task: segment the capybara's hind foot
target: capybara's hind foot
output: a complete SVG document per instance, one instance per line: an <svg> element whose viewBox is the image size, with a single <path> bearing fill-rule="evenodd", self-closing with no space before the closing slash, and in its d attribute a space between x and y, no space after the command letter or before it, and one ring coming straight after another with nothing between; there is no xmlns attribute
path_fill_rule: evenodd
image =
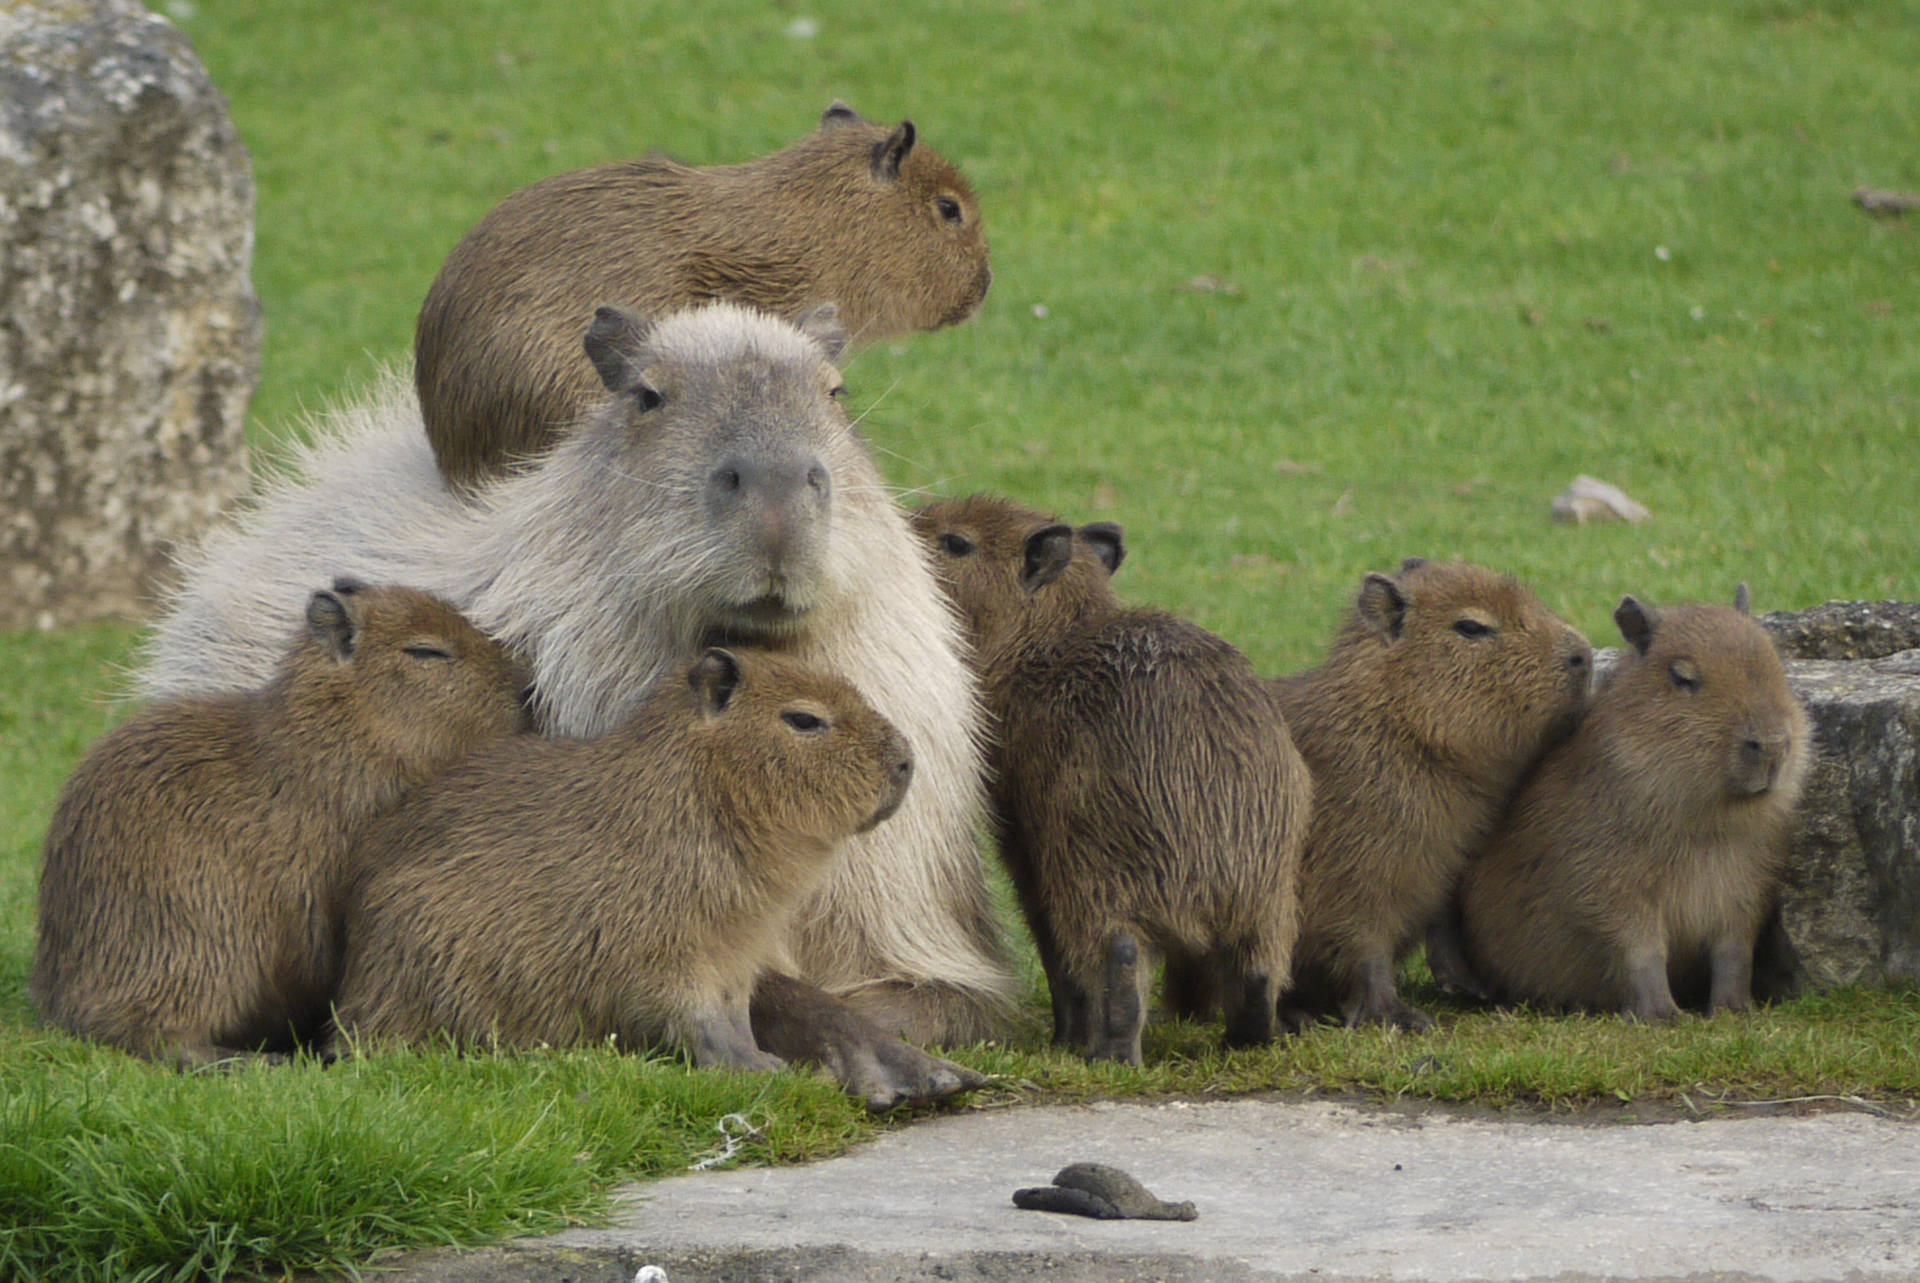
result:
<svg viewBox="0 0 1920 1283"><path fill-rule="evenodd" d="M974 1070L926 1052L884 1034L878 1042L852 1049L842 1068L831 1070L851 1094L862 1097L871 1112L882 1112L904 1104L927 1103L957 1095L986 1084L986 1077Z"/></svg>
<svg viewBox="0 0 1920 1283"><path fill-rule="evenodd" d="M1437 1026L1433 1018L1426 1013L1397 1001L1385 1004L1363 1004L1352 1010L1346 1015L1346 1024L1352 1027L1376 1025L1409 1033L1425 1033L1433 1031Z"/></svg>
<svg viewBox="0 0 1920 1283"><path fill-rule="evenodd" d="M1263 1045L1274 1041L1278 1025L1274 988L1268 975L1263 972L1248 972L1234 988L1238 990L1233 1006L1228 1010L1223 1037L1223 1045L1231 1050Z"/></svg>
<svg viewBox="0 0 1920 1283"><path fill-rule="evenodd" d="M753 1035L761 1046L790 1060L818 1064L850 1094L862 1099L871 1111L880 1112L905 1104L930 1102L976 1088L987 1082L984 1075L911 1046L824 992L791 977L769 972L756 983L751 1006Z"/></svg>
<svg viewBox="0 0 1920 1283"><path fill-rule="evenodd" d="M1366 1018L1366 1023L1375 1023L1407 1033L1426 1033L1438 1028L1435 1020L1429 1014L1402 1004L1391 1009Z"/></svg>

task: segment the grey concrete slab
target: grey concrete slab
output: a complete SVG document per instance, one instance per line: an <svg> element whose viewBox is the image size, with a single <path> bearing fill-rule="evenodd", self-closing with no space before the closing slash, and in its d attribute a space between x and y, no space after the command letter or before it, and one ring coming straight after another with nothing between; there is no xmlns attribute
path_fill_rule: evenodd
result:
<svg viewBox="0 0 1920 1283"><path fill-rule="evenodd" d="M661 1264L672 1283L759 1279L1373 1279L1415 1280L1748 1278L1781 1282L1920 1280L1920 1126L1854 1113L1647 1125L1582 1126L1518 1118L1386 1113L1332 1103L1242 1101L1007 1110L954 1115L893 1132L849 1155L807 1167L708 1172L672 1178L625 1191L615 1225L502 1249L503 1278L630 1279L641 1264ZM1161 1197L1196 1201L1196 1222L1104 1222L1016 1210L1009 1195L1078 1159L1121 1165ZM426 1260L406 1279L477 1278L485 1273L436 1273ZM557 1261L561 1274L532 1273Z"/></svg>

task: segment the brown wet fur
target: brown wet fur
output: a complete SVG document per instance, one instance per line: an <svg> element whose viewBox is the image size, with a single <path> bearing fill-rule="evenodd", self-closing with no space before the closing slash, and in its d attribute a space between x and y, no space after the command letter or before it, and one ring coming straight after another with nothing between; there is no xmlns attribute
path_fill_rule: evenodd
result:
<svg viewBox="0 0 1920 1283"><path fill-rule="evenodd" d="M1300 940L1295 957L1295 986L1281 1001L1292 1023L1333 1015L1349 1023L1384 1023L1411 1030L1430 1028L1431 1018L1400 1000L1393 968L1446 904L1469 857L1485 840L1522 775L1549 745L1566 735L1585 704L1592 663L1589 643L1512 578L1477 566L1410 559L1394 574L1369 574L1322 667L1272 683L1298 746L1313 771L1315 806L1302 864Z"/></svg>
<svg viewBox="0 0 1920 1283"><path fill-rule="evenodd" d="M788 917L839 857L844 840L885 820L904 799L913 768L907 740L844 680L777 654L714 649L655 689L621 728L594 740L523 739L484 750L380 821L357 848L337 1021L351 1040L522 1047L615 1041L620 1047L677 1044L699 1065L770 1070L783 1062L759 1046L749 1025L749 1001L761 971L780 961Z"/></svg>
<svg viewBox="0 0 1920 1283"><path fill-rule="evenodd" d="M1675 999L1703 1000L1710 1012L1749 1006L1754 942L1776 898L1789 822L1810 753L1809 719L1790 692L1771 638L1740 609L1698 604L1657 611L1628 597L1615 614L1631 647L1603 685L1577 735L1548 755L1515 800L1512 811L1465 879L1462 897L1469 961L1496 997L1625 1013L1643 1021L1668 1021L1681 1014Z"/></svg>
<svg viewBox="0 0 1920 1283"><path fill-rule="evenodd" d="M254 1051L287 1051L321 1033L338 967L338 906L349 845L368 820L476 746L525 728L524 677L508 655L444 602L413 590L340 584L311 598L307 619L274 681L258 692L171 701L152 706L96 743L63 789L47 839L40 888L40 934L29 994L48 1023L154 1058L195 1066Z"/></svg>
<svg viewBox="0 0 1920 1283"><path fill-rule="evenodd" d="M774 154L741 164L697 169L655 156L560 174L516 192L490 211L456 246L431 287L416 324L416 383L427 430L443 475L455 485L478 485L514 461L535 456L600 399L600 385L578 360L579 336L601 303L621 304L649 317L713 299L737 301L794 321L822 302L833 302L856 345L960 322L978 308L992 279L976 201L962 173L917 141L913 125L874 125L836 102L815 132Z"/></svg>
<svg viewBox="0 0 1920 1283"><path fill-rule="evenodd" d="M1164 612L1123 606L1109 581L1123 554L1120 528L1104 523L1074 529L1004 498L977 497L931 504L912 515L970 635L990 724L989 772L1001 851L1036 939L1052 992L1056 1041L1092 1057L1141 1063L1140 1040L1155 954L1170 950L1217 965L1235 994L1226 1018L1229 1045L1262 1043L1274 1037L1275 1000L1288 981L1297 926L1297 871L1311 803L1311 782L1281 712L1243 655L1213 634Z"/></svg>

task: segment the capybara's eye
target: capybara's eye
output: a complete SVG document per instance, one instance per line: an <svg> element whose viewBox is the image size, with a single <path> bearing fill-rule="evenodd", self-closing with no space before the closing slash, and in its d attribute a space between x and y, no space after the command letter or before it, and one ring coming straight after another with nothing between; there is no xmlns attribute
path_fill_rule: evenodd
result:
<svg viewBox="0 0 1920 1283"><path fill-rule="evenodd" d="M782 714L782 720L794 730L804 733L816 733L827 729L827 723L823 718L807 712L796 710L790 710Z"/></svg>
<svg viewBox="0 0 1920 1283"><path fill-rule="evenodd" d="M664 395L655 389L640 383L634 389L634 397L641 411L649 411L659 408L664 402Z"/></svg>
<svg viewBox="0 0 1920 1283"><path fill-rule="evenodd" d="M1702 683L1698 667L1688 660L1680 659L1673 662L1670 667L1670 678L1676 686L1689 691L1697 691Z"/></svg>
<svg viewBox="0 0 1920 1283"><path fill-rule="evenodd" d="M954 557L966 556L976 551L976 545L964 536L951 532L940 535L939 544L943 551Z"/></svg>
<svg viewBox="0 0 1920 1283"><path fill-rule="evenodd" d="M403 651L409 657L422 660L451 660L453 657L449 651L433 645L418 644L406 646Z"/></svg>
<svg viewBox="0 0 1920 1283"><path fill-rule="evenodd" d="M1490 635L1495 631L1492 627L1478 620L1470 618L1460 618L1453 626L1455 631L1463 637L1472 638L1478 638Z"/></svg>
<svg viewBox="0 0 1920 1283"><path fill-rule="evenodd" d="M947 222L956 226L962 225L964 221L964 215L960 204L952 198L947 196L939 196L935 202L936 208L943 219Z"/></svg>

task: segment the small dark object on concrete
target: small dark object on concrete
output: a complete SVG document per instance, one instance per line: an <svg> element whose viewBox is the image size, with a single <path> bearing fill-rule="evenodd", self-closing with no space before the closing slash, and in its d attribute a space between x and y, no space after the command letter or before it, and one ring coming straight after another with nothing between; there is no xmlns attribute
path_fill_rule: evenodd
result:
<svg viewBox="0 0 1920 1283"><path fill-rule="evenodd" d="M1082 1162L1069 1165L1055 1175L1052 1186L1026 1188L1015 1191L1012 1201L1021 1209L1067 1213L1099 1219L1197 1220L1198 1213L1192 1201L1169 1203L1157 1198L1125 1171L1103 1164Z"/></svg>
<svg viewBox="0 0 1920 1283"><path fill-rule="evenodd" d="M1895 217L1911 212L1920 211L1920 194L1878 189L1863 186L1855 189L1851 199L1867 213L1887 217Z"/></svg>

